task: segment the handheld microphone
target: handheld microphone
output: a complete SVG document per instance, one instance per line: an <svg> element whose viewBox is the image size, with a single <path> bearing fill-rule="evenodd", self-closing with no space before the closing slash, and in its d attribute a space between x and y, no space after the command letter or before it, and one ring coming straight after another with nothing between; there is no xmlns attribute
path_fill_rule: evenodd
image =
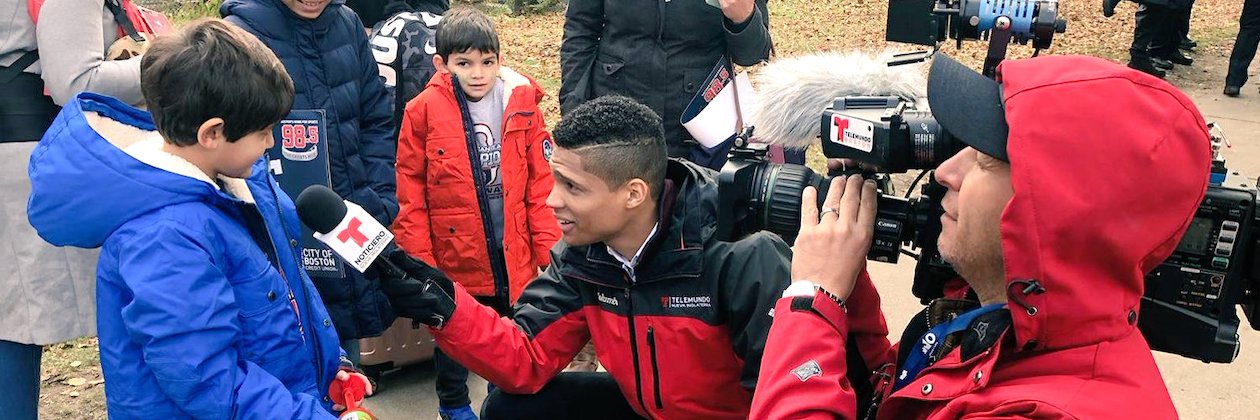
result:
<svg viewBox="0 0 1260 420"><path fill-rule="evenodd" d="M421 261L407 256L399 249L381 257L382 253L395 236L358 205L341 199L336 193L324 186L315 185L302 190L295 202L300 221L315 231L314 237L327 245L340 257L362 273L370 267L381 274L381 290L388 295L395 311L401 316L412 318L415 326L421 323L436 327L443 326L455 310L455 291L453 282L442 273Z"/></svg>
<svg viewBox="0 0 1260 420"><path fill-rule="evenodd" d="M848 96L897 96L911 100L926 97L926 80L922 66L904 65L889 66L887 59L893 56L881 57L858 52L845 54L829 53L779 59L764 66L754 78L759 98L758 106L751 111L751 120L756 122L754 135L758 141L791 149L803 149L820 141L820 115L836 98Z"/></svg>
<svg viewBox="0 0 1260 420"><path fill-rule="evenodd" d="M391 232L357 204L343 200L329 188L319 185L314 185L303 190L296 199L295 203L300 220L315 232L314 237L325 244L341 258L360 272L365 272L370 266L378 262L391 267L378 267L395 271L400 271L386 260L377 258L395 237Z"/></svg>

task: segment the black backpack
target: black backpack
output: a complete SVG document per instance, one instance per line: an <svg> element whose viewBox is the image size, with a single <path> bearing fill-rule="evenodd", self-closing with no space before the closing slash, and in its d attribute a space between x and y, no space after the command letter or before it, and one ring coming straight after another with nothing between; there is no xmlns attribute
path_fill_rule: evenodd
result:
<svg viewBox="0 0 1260 420"><path fill-rule="evenodd" d="M394 14L374 27L369 39L381 75L384 79L387 90L393 98L392 105L396 131L401 127L402 116L406 103L419 94L436 71L433 62L433 57L436 53L434 37L441 15L425 11L406 10Z"/></svg>

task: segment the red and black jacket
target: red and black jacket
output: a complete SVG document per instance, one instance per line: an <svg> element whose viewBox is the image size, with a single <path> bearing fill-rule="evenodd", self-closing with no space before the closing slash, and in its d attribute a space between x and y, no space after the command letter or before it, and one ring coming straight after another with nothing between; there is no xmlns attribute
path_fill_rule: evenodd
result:
<svg viewBox="0 0 1260 420"><path fill-rule="evenodd" d="M433 331L438 345L451 357L509 393L535 393L564 368L589 339L595 344L598 358L638 413L651 418L744 418L748 415L774 302L789 282L790 250L782 240L770 233L758 233L736 242L722 242L712 238L716 227L717 186L711 171L686 162L670 160L667 186L660 202L660 225L633 273L627 272L602 244L569 247L561 241L552 251L552 266L525 288L515 307L513 318L501 318L491 309L478 304L461 286L456 288L456 310L442 330Z"/></svg>

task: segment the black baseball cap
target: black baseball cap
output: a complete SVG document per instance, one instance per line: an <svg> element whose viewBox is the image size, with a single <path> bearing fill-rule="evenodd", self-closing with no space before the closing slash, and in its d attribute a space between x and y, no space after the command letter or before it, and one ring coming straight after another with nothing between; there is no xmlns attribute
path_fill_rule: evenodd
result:
<svg viewBox="0 0 1260 420"><path fill-rule="evenodd" d="M1009 162L1006 146L1009 129L1006 119L1000 84L974 71L944 54L937 52L929 69L927 95L930 108L937 122L947 131L966 144L983 153L1005 162Z"/></svg>

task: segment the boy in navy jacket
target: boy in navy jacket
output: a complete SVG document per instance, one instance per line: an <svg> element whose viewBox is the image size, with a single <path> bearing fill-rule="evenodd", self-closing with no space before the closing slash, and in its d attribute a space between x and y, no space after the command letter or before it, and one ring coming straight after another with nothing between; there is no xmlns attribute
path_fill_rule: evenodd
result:
<svg viewBox="0 0 1260 420"><path fill-rule="evenodd" d="M293 105L294 110L324 110L328 125L326 133L333 190L343 198L361 206L385 226L391 225L399 210L395 182L395 131L389 97L381 80L363 24L355 13L340 0L227 0L220 6L220 14L228 21L254 34L276 54L293 80L296 94ZM352 360L358 362L358 338L379 336L394 321L394 314L376 279L353 270L345 270L345 278L316 277L314 281L331 315L333 324Z"/></svg>

